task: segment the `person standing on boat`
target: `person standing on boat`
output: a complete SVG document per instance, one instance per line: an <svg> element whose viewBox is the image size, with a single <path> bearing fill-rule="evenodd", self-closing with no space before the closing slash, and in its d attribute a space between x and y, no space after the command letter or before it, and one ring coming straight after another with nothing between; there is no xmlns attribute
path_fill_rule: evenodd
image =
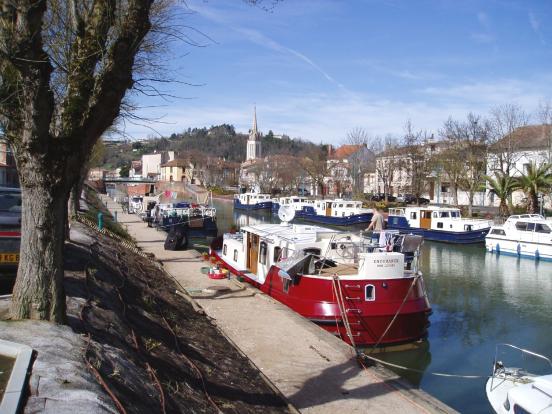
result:
<svg viewBox="0 0 552 414"><path fill-rule="evenodd" d="M375 208L373 216L369 225L366 229L365 231L371 231L369 230L379 231L383 230L384 226L384 219L382 214L379 208Z"/></svg>

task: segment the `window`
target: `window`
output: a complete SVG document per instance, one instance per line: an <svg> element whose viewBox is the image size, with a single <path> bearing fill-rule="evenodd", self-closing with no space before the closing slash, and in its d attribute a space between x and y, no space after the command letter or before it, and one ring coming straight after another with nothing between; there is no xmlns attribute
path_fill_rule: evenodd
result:
<svg viewBox="0 0 552 414"><path fill-rule="evenodd" d="M236 249L234 250L233 259L236 263L238 259L238 250Z"/></svg>
<svg viewBox="0 0 552 414"><path fill-rule="evenodd" d="M282 251L281 247L278 246L274 247L273 262L274 263L275 263L281 260L281 251Z"/></svg>
<svg viewBox="0 0 552 414"><path fill-rule="evenodd" d="M534 231L535 227L535 223L527 223L527 227L526 231L532 231L530 232Z"/></svg>
<svg viewBox="0 0 552 414"><path fill-rule="evenodd" d="M410 218L413 219L417 219L417 213L415 212L411 212L410 214Z"/></svg>
<svg viewBox="0 0 552 414"><path fill-rule="evenodd" d="M438 222L437 224L437 228L441 229L443 228L443 224L442 222Z"/></svg>
<svg viewBox="0 0 552 414"><path fill-rule="evenodd" d="M260 244L259 261L261 264L266 265L267 259L267 243L265 242L261 242Z"/></svg>
<svg viewBox="0 0 552 414"><path fill-rule="evenodd" d="M514 410L514 414L530 414L530 412L526 410L522 407L516 404L515 403L513 408Z"/></svg>
<svg viewBox="0 0 552 414"><path fill-rule="evenodd" d="M464 225L464 231L472 231L472 225Z"/></svg>
<svg viewBox="0 0 552 414"><path fill-rule="evenodd" d="M551 233L551 231L550 227L545 224L536 224L535 228L535 232L544 233Z"/></svg>
<svg viewBox="0 0 552 414"><path fill-rule="evenodd" d="M448 218L449 216L449 212L441 212L440 215L441 218Z"/></svg>
<svg viewBox="0 0 552 414"><path fill-rule="evenodd" d="M227 246L225 243L223 246L223 255L225 255L226 257L227 251Z"/></svg>
<svg viewBox="0 0 552 414"><path fill-rule="evenodd" d="M321 254L321 249L317 248L306 248L308 249L303 249L305 256L309 254L314 254L312 255L320 256Z"/></svg>
<svg viewBox="0 0 552 414"><path fill-rule="evenodd" d="M433 213L433 218L437 218L438 217L438 213L436 212Z"/></svg>
<svg viewBox="0 0 552 414"><path fill-rule="evenodd" d="M368 301L375 301L375 286L370 284L365 286L365 300Z"/></svg>
<svg viewBox="0 0 552 414"><path fill-rule="evenodd" d="M526 231L527 229L527 222L517 222L516 225L515 224L517 230L522 231Z"/></svg>
<svg viewBox="0 0 552 414"><path fill-rule="evenodd" d="M348 208L352 208L353 206L353 204L347 204L346 207Z"/></svg>
<svg viewBox="0 0 552 414"><path fill-rule="evenodd" d="M460 217L460 212L458 211L454 211L452 212L451 213L451 217L458 218Z"/></svg>
<svg viewBox="0 0 552 414"><path fill-rule="evenodd" d="M491 232L491 234L500 235L505 235L505 231L502 229L493 229Z"/></svg>
<svg viewBox="0 0 552 414"><path fill-rule="evenodd" d="M339 207L343 207L343 204L339 204Z"/></svg>

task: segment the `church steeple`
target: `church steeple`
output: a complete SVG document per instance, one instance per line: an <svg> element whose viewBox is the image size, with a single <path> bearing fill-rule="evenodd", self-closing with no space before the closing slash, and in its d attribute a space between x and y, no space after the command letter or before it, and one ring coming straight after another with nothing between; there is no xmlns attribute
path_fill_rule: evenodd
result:
<svg viewBox="0 0 552 414"><path fill-rule="evenodd" d="M246 160L261 158L261 136L257 129L257 125L256 106L254 106L254 112L253 125L251 130L249 136L247 143L247 151Z"/></svg>

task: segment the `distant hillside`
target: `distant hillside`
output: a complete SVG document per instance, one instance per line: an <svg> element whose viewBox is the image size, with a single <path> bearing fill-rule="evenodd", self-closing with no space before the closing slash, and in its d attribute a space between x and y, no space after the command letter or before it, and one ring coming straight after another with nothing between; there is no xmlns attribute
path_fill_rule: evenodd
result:
<svg viewBox="0 0 552 414"><path fill-rule="evenodd" d="M130 161L140 159L141 155L156 151L172 150L183 153L190 151L203 153L207 156L222 157L229 161L240 162L245 161L247 135L236 133L232 125L223 124L209 128L194 128L178 134L173 134L167 138L153 139L145 142L123 143L111 145L106 145L106 153L104 159L104 165L109 168L115 168L129 165ZM262 137L262 156L281 154L304 155L311 155L316 154L323 157L326 153L327 146L297 139L292 139L288 137L276 138L271 131Z"/></svg>

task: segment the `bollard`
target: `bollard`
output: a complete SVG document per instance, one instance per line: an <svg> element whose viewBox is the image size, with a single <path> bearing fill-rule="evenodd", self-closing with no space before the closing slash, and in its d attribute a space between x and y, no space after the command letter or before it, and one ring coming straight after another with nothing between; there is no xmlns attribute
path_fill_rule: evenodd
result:
<svg viewBox="0 0 552 414"><path fill-rule="evenodd" d="M118 212L116 210L114 213L114 222L117 223L117 216Z"/></svg>
<svg viewBox="0 0 552 414"><path fill-rule="evenodd" d="M102 212L98 212L98 227L101 231L103 228L103 214Z"/></svg>

